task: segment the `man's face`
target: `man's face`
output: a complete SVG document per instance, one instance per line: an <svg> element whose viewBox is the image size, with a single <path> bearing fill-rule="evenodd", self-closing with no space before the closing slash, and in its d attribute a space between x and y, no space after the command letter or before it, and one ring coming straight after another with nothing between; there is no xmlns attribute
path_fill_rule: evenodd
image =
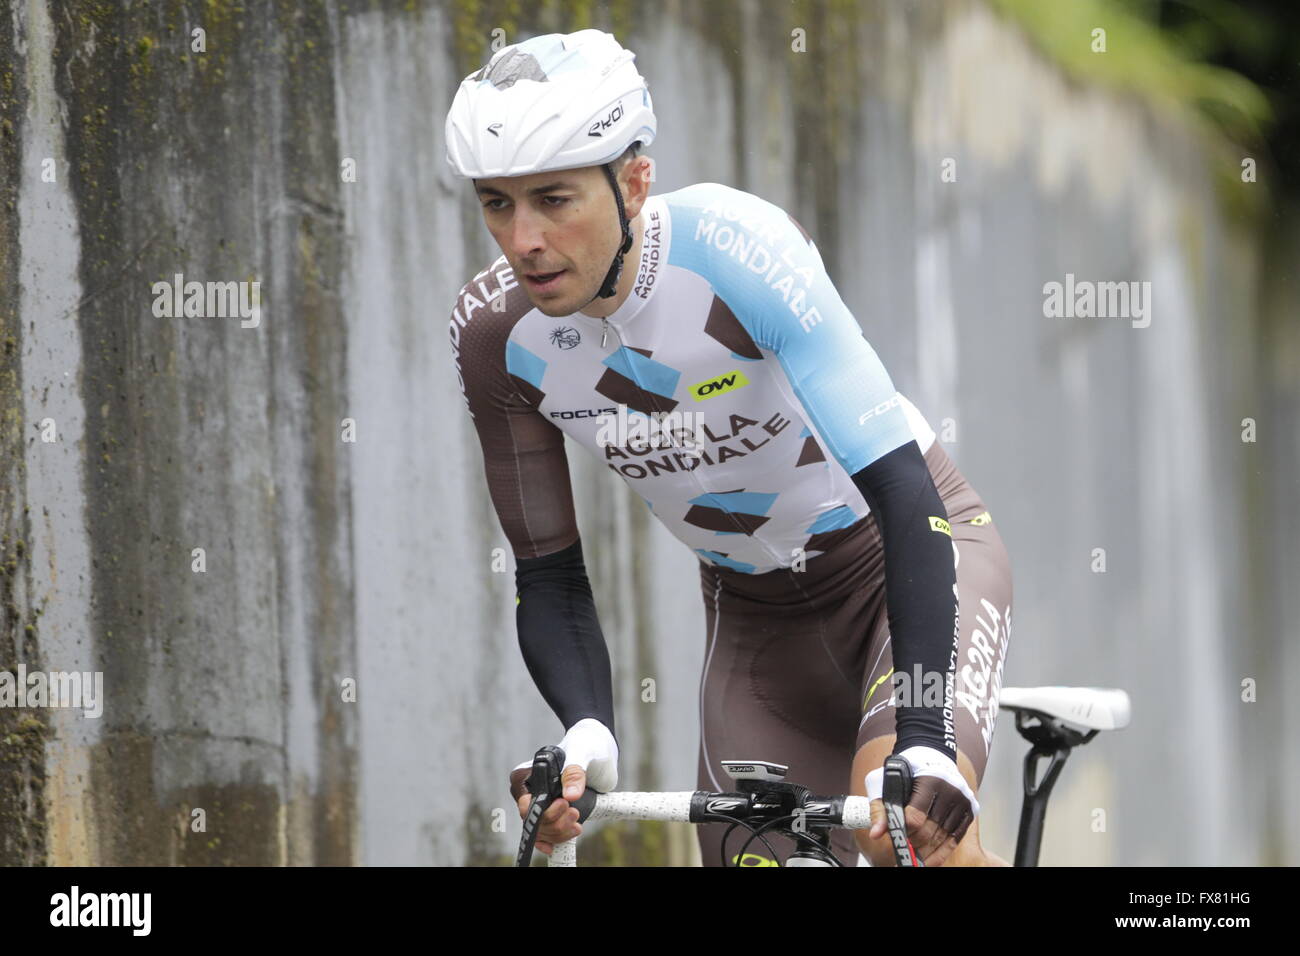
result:
<svg viewBox="0 0 1300 956"><path fill-rule="evenodd" d="M548 316L567 316L586 306L600 288L620 243L617 208L609 182L600 166L522 176L475 180L475 187L483 209L486 224L534 306Z"/></svg>

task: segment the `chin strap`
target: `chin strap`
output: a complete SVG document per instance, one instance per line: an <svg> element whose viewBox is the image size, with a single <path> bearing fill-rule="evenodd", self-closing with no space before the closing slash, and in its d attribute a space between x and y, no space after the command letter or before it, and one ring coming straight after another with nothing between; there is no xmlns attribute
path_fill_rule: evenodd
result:
<svg viewBox="0 0 1300 956"><path fill-rule="evenodd" d="M625 213L620 190L610 164L606 163L602 167L615 194L623 240L620 249L615 257L600 289L588 304L596 298L610 298L616 294L617 286L622 270L624 257L631 248L634 237Z"/></svg>

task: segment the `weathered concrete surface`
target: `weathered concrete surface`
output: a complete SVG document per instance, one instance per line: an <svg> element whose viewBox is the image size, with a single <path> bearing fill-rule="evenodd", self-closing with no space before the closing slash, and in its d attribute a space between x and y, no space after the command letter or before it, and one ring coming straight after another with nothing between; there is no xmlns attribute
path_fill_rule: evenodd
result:
<svg viewBox="0 0 1300 956"><path fill-rule="evenodd" d="M337 284L342 254L333 132L330 17L295 5L154 5L25 3L6 26L27 51L22 191L22 315L5 330L19 340L26 480L18 503L28 509L32 558L17 571L30 611L45 611L26 660L53 669L102 670L107 703L98 721L56 710L48 717L44 854L51 862L348 863L355 855L355 708L341 700L340 682L355 675L351 606L347 447L338 441L346 353ZM260 280L264 307L259 328L242 328L238 318L160 319L154 315L152 284L179 272L199 281ZM44 443L33 429L45 417L56 423L59 440ZM205 27L207 53L191 50L189 29ZM38 178L45 157L53 158L56 182ZM196 808L206 814L206 831L188 825ZM206 571L191 570L197 548L205 549Z"/></svg>
<svg viewBox="0 0 1300 956"><path fill-rule="evenodd" d="M1282 278L1295 260L1296 229L1262 235L1222 214L1207 168L1211 148L1176 121L1062 78L1012 27L975 2L923 5L668 3L648 18L628 4L551 3L527 12L511 3L87 3L17 0L0 25L0 669L102 670L106 700L101 719L64 708L0 709L0 863L498 863L518 836L502 783L506 770L561 730L531 685L514 641L513 564L483 487L480 452L450 365L445 325L457 288L497 255L467 188L442 162L442 122L453 91L494 38L611 25L637 54L660 115L656 191L714 179L754 191L792 211L815 235L832 276L899 385L927 415L998 521L1016 570L1016 620L1005 682L1122 685L1135 696L1134 727L1077 753L1056 790L1043 863L1295 863L1300 833L1277 795L1300 781L1291 680L1299 674L1297 574L1296 293ZM692 787L704 629L694 560L600 464L575 449L570 461L587 561L614 663L624 789ZM1043 318L1042 287L1065 276L1153 282L1153 324ZM152 283L180 274L202 281L260 281L262 319L155 317ZM1014 840L1022 747L1004 718L981 793L985 844L1008 857ZM600 859L654 862L690 855L679 833L654 828L591 842ZM1259 442L1240 441L1244 417L1258 420ZM1258 703L1241 702L1243 679L1258 680ZM808 54L790 52L794 28L805 30ZM957 183L937 176L946 158L957 161ZM1106 549L1107 573L1092 571L1094 548Z"/></svg>

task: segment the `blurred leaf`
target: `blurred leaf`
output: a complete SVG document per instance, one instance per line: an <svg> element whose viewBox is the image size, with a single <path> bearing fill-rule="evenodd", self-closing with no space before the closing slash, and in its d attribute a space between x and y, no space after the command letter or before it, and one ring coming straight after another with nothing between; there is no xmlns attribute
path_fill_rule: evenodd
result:
<svg viewBox="0 0 1300 956"><path fill-rule="evenodd" d="M1114 0L992 0L993 6L1018 23L1046 54L1076 77L1138 95L1162 109L1185 109L1209 120L1222 132L1238 142L1261 142L1274 116L1267 97L1256 83L1234 71L1196 59L1222 42L1204 31L1163 31L1154 21L1159 5L1142 2L1119 3ZM1233 34L1248 48L1260 41L1255 19L1247 14L1236 15L1211 0L1202 0L1203 5L1232 25ZM1092 32L1099 28L1106 32L1106 53L1092 52Z"/></svg>

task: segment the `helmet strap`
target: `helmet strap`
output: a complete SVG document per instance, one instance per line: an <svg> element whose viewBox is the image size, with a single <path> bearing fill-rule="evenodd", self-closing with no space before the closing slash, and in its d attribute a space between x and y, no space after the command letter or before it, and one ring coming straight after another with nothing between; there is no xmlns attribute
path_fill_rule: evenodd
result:
<svg viewBox="0 0 1300 956"><path fill-rule="evenodd" d="M615 195L623 241L615 257L600 289L594 298L609 298L615 295L622 270L624 257L631 248L634 237L625 213L622 197L610 163L606 163L602 167Z"/></svg>

